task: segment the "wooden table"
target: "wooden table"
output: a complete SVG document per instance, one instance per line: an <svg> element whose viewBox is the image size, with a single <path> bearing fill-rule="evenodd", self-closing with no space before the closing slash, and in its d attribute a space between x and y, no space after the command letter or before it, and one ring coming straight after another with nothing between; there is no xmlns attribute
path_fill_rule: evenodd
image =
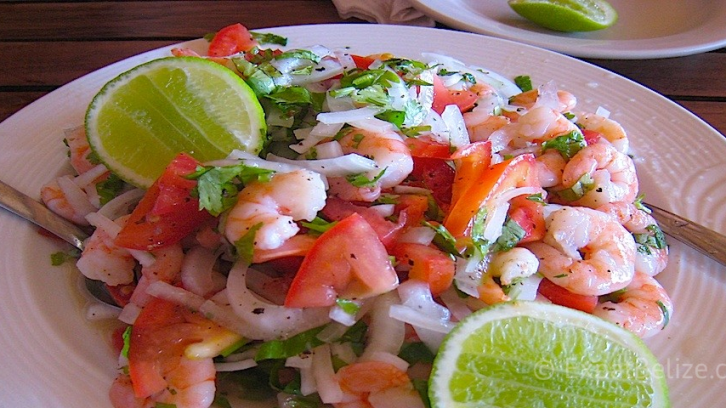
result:
<svg viewBox="0 0 726 408"><path fill-rule="evenodd" d="M252 29L287 25L361 22L353 19L342 20L330 0L156 1L8 1L0 0L0 121L47 93L70 81L111 63L157 47L196 38L231 23L240 22ZM686 57L648 60L587 60L651 88L687 108L726 135L726 48L715 51Z"/></svg>

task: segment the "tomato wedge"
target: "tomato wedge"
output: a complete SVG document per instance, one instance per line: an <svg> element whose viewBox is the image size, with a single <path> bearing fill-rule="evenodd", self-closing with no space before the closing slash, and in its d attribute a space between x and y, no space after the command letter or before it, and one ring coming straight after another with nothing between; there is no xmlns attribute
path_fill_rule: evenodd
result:
<svg viewBox="0 0 726 408"><path fill-rule="evenodd" d="M329 197L326 202L325 206L322 210L323 215L332 221L340 221L355 213L360 214L376 233L381 242L387 247L398 237L404 225L404 222L395 223L385 219L381 213L369 207L360 206L344 200L334 197Z"/></svg>
<svg viewBox="0 0 726 408"><path fill-rule="evenodd" d="M417 279L428 283L431 291L433 295L437 295L443 292L451 286L455 271L455 263L452 257L438 249L431 246L415 243L399 243L394 247L393 254L399 263L408 265L411 267L408 274L409 279Z"/></svg>
<svg viewBox="0 0 726 408"><path fill-rule="evenodd" d="M596 308L598 301L598 297L578 294L573 293L566 289L552 282L545 278L540 283L538 290L540 294L556 304L583 311L591 314Z"/></svg>
<svg viewBox="0 0 726 408"><path fill-rule="evenodd" d="M305 307L323 307L335 305L337 298L356 299L369 298L392 290L398 285L398 278L389 259L385 248L373 229L359 213L353 213L322 234L306 256L291 285L284 303L286 307L300 308Z"/></svg>
<svg viewBox="0 0 726 408"><path fill-rule="evenodd" d="M160 177L148 190L130 216L128 221L116 237L115 242L119 246L131 249L152 250L177 243L193 231L212 216L206 211L199 209L199 200L191 196L191 192L196 186L196 181L188 180L185 176L194 172L199 164L195 159L185 153L180 153L171 162Z"/></svg>
<svg viewBox="0 0 726 408"><path fill-rule="evenodd" d="M530 154L524 154L505 161L484 169L474 165L463 167L458 170L454 183L452 206L444 221L444 225L451 234L457 238L470 235L472 222L481 208L485 206L490 214L493 209L493 205L496 197L505 192L514 188L529 186L538 186L534 156Z"/></svg>
<svg viewBox="0 0 726 408"><path fill-rule="evenodd" d="M473 92L466 90L450 90L445 87L441 79L438 75L434 75L434 97L432 109L440 115L448 105L455 105L459 108L461 112L466 112L472 109L475 105L479 97Z"/></svg>
<svg viewBox="0 0 726 408"><path fill-rule="evenodd" d="M223 28L218 31L210 43L208 53L209 57L223 57L250 50L258 44L246 27L238 23Z"/></svg>

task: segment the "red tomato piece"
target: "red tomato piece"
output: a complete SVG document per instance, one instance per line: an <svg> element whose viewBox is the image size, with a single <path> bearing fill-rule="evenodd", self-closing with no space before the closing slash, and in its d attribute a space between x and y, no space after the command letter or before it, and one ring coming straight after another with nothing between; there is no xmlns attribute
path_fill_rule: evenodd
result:
<svg viewBox="0 0 726 408"><path fill-rule="evenodd" d="M538 241L544 238L546 228L543 210L543 205L532 200L528 200L526 196L520 196L512 199L509 216L513 220L525 231L525 235L519 243L522 243Z"/></svg>
<svg viewBox="0 0 726 408"><path fill-rule="evenodd" d="M429 205L427 197L422 195L407 194L397 197L396 210L399 214L399 223L403 222L405 227L411 227L420 226L425 217Z"/></svg>
<svg viewBox="0 0 726 408"><path fill-rule="evenodd" d="M208 55L212 57L223 57L250 50L259 44L252 36L246 27L238 23L222 28L216 33L209 46Z"/></svg>
<svg viewBox="0 0 726 408"><path fill-rule="evenodd" d="M113 286L105 285L107 290L109 294L113 299L116 304L121 307L125 307L130 301L131 296L136 287L135 283L130 284Z"/></svg>
<svg viewBox="0 0 726 408"><path fill-rule="evenodd" d="M335 197L329 197L326 202L325 206L322 210L323 215L332 221L340 221L355 213L360 214L376 233L381 242L387 247L397 238L406 221L395 223L385 219L379 212L373 209L348 202Z"/></svg>
<svg viewBox="0 0 726 408"><path fill-rule="evenodd" d="M211 217L207 211L199 209L199 201L190 194L192 190L196 185L196 181L186 179L185 176L195 171L198 163L195 159L184 153L180 153L167 167L158 180L151 186L130 216L126 224L115 239L115 243L119 246L132 249L147 250L157 249L178 242L189 234Z"/></svg>
<svg viewBox="0 0 726 408"><path fill-rule="evenodd" d="M473 92L466 90L450 90L445 87L441 79L438 75L434 75L434 97L432 109L440 115L448 105L454 105L458 106L461 112L466 112L470 110L475 106L478 96Z"/></svg>
<svg viewBox="0 0 726 408"><path fill-rule="evenodd" d="M484 205L490 214L496 197L502 193L517 187L538 186L534 156L530 154L524 154L487 168L472 166L463 173L464 167L457 170L453 193L452 206L444 221L444 225L454 237L461 237L469 235L473 219Z"/></svg>
<svg viewBox="0 0 726 408"><path fill-rule="evenodd" d="M452 195L452 188L455 176L455 171L446 161L432 158L413 157L414 167L411 178L419 180L424 188L431 190L434 198L440 207L446 207L451 203Z"/></svg>
<svg viewBox="0 0 726 408"><path fill-rule="evenodd" d="M433 295L437 295L443 292L451 286L455 271L455 263L452 257L438 249L431 246L415 243L400 243L395 246L393 253L399 263L411 266L407 276L412 279L416 279L427 282Z"/></svg>
<svg viewBox="0 0 726 408"><path fill-rule="evenodd" d="M285 307L327 307L335 304L337 298L360 299L379 295L394 289L398 283L398 278L388 257L386 250L373 229L359 213L353 213L322 234L305 258L292 283L284 303Z"/></svg>
<svg viewBox="0 0 726 408"><path fill-rule="evenodd" d="M556 304L583 311L588 313L592 313L597 305L598 301L598 297L578 294L573 293L566 289L554 283L547 279L542 279L539 286L538 291L540 294Z"/></svg>
<svg viewBox="0 0 726 408"><path fill-rule="evenodd" d="M451 155L451 147L450 145L424 139L413 137L405 139L405 143L414 158L428 158L449 159Z"/></svg>
<svg viewBox="0 0 726 408"><path fill-rule="evenodd" d="M591 145L596 143L604 136L599 132L595 131L586 129L582 129L583 136L587 145Z"/></svg>
<svg viewBox="0 0 726 408"><path fill-rule="evenodd" d="M363 70L367 70L373 62L377 61L376 60L375 58L367 56L363 56L352 54L351 55L351 56L356 66L356 68Z"/></svg>

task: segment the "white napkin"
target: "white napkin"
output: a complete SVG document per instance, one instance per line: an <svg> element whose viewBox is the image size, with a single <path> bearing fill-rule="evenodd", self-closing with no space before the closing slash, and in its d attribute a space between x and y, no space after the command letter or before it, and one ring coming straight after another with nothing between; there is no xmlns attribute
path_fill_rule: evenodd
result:
<svg viewBox="0 0 726 408"><path fill-rule="evenodd" d="M332 0L341 18L357 18L371 22L383 24L401 24L433 27L435 24L434 20L430 18L423 13L413 7L410 1L406 0Z"/></svg>

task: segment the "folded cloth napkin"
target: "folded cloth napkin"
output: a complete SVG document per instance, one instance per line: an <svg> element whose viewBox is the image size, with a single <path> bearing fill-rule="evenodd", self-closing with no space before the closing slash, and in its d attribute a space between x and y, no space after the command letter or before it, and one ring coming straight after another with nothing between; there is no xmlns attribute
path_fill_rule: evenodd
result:
<svg viewBox="0 0 726 408"><path fill-rule="evenodd" d="M341 18L357 18L371 22L375 22L383 24L401 24L434 27L435 21L413 7L409 0L332 0Z"/></svg>

